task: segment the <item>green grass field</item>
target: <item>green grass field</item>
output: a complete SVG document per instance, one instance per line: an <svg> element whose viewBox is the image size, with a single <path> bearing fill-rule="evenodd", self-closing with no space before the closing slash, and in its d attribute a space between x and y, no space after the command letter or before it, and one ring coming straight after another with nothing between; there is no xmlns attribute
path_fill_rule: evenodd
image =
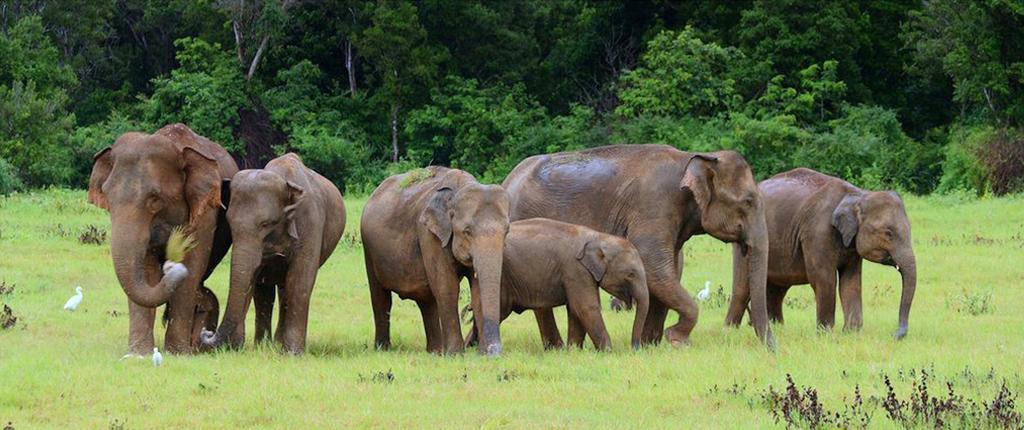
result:
<svg viewBox="0 0 1024 430"><path fill-rule="evenodd" d="M605 312L615 351L601 354L590 349L543 352L532 315L513 316L501 327L506 354L495 360L471 352L450 358L426 354L418 309L412 302L396 300L392 320L394 351L378 352L372 348L373 324L361 253L356 238L363 199L347 198L349 216L346 239L321 271L312 304L307 355L287 357L268 346L252 346L252 312L248 320L250 337L244 351L192 356L166 356L162 368L140 359L119 360L127 347L127 302L113 274L108 241L102 245L79 244L79 234L91 224L109 232L108 214L87 204L85 192L54 190L0 198L0 282L15 289L0 298L19 320L13 328L0 331L0 426L10 422L14 428L168 428L172 427L377 428L722 428L779 427L761 396L769 386L781 389L790 373L798 386L813 386L827 410L842 411L853 397L855 384L864 396L872 428L898 427L876 403L886 392L882 377L888 375L900 397L906 399L922 368L930 374L932 394L945 399L947 380L964 396L978 402L992 400L1004 380L1013 393L1024 392L1024 198L963 200L947 197L908 198L919 269L919 285L906 340L893 342L899 296L899 275L894 269L866 263L864 279L864 331L820 333L815 327L811 288L796 288L789 294L785 325L774 327L781 348L774 355L759 345L751 328L724 329L725 300L719 295L703 305L691 346L680 348L662 345L635 352L627 347L632 314ZM708 280L728 293L731 273L730 247L707 236L687 243L684 286L694 293ZM225 261L207 284L226 302L229 269ZM84 288L85 299L76 313L61 310L77 284ZM162 328L156 339L162 347Z"/></svg>

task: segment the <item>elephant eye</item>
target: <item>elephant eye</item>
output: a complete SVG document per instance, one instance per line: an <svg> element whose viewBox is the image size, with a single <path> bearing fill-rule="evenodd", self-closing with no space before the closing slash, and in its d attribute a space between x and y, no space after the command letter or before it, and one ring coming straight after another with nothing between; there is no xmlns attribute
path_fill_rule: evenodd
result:
<svg viewBox="0 0 1024 430"><path fill-rule="evenodd" d="M267 220L260 223L260 227L263 228L268 228L274 225L276 223L275 222L271 220Z"/></svg>

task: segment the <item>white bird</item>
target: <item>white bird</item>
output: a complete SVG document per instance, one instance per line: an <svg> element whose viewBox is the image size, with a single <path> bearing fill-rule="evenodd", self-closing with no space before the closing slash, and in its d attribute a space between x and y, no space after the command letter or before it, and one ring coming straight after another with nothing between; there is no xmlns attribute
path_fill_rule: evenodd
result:
<svg viewBox="0 0 1024 430"><path fill-rule="evenodd" d="M83 299L83 290L81 286L77 286L75 295L68 299L63 308L64 310L74 311Z"/></svg>
<svg viewBox="0 0 1024 430"><path fill-rule="evenodd" d="M157 347L153 347L153 351L152 359L154 366L160 367L163 361L162 354L159 352Z"/></svg>
<svg viewBox="0 0 1024 430"><path fill-rule="evenodd" d="M710 296L710 287L711 281L706 281L703 289L697 293L697 299L702 302L707 301Z"/></svg>

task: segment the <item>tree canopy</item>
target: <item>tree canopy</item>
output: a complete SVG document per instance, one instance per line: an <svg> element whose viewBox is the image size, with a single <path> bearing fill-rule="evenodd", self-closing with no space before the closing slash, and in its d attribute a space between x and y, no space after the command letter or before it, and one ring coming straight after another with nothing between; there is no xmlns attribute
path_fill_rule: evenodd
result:
<svg viewBox="0 0 1024 430"><path fill-rule="evenodd" d="M747 0L730 2L534 0L475 2L463 0L100 0L13 0L0 3L0 194L25 187L84 185L93 155L126 130L152 131L169 122L183 122L226 147L244 167L258 167L275 155L292 150L349 192L367 192L388 174L433 163L459 167L496 183L524 156L615 143L662 143L689 150L736 149L748 159L759 179L796 166L812 167L863 186L926 193L936 191L1015 192L1024 185L1024 6L1017 0L875 0L865 1Z"/></svg>

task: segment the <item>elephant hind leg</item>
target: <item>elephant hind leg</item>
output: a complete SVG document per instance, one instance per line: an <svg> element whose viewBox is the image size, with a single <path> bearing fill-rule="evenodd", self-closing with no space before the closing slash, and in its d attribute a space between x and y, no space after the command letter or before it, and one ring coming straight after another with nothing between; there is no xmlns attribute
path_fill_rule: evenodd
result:
<svg viewBox="0 0 1024 430"><path fill-rule="evenodd" d="M783 310L784 299L790 287L786 286L786 287L775 285L768 285L767 292L767 310L769 318L774 322L781 324L784 323Z"/></svg>
<svg viewBox="0 0 1024 430"><path fill-rule="evenodd" d="M276 286L270 283L260 282L254 289L255 325L255 342L259 343L271 339L271 331L272 317L276 291ZM281 313L278 318L280 320L283 313Z"/></svg>
<svg viewBox="0 0 1024 430"><path fill-rule="evenodd" d="M436 302L430 301L418 301L417 303L420 309L423 321L426 340L426 348L428 352L439 354L443 353L443 340L437 306Z"/></svg>
<svg viewBox="0 0 1024 430"><path fill-rule="evenodd" d="M551 308L542 308L540 309L535 309L534 313L543 343L544 349L553 349L562 348L564 344L559 331L555 317Z"/></svg>
<svg viewBox="0 0 1024 430"><path fill-rule="evenodd" d="M374 272L374 268L367 255L365 263L375 327L375 346L377 349L386 350L390 349L391 344L390 333L390 317L392 305L392 293L384 288L383 284L379 281Z"/></svg>

